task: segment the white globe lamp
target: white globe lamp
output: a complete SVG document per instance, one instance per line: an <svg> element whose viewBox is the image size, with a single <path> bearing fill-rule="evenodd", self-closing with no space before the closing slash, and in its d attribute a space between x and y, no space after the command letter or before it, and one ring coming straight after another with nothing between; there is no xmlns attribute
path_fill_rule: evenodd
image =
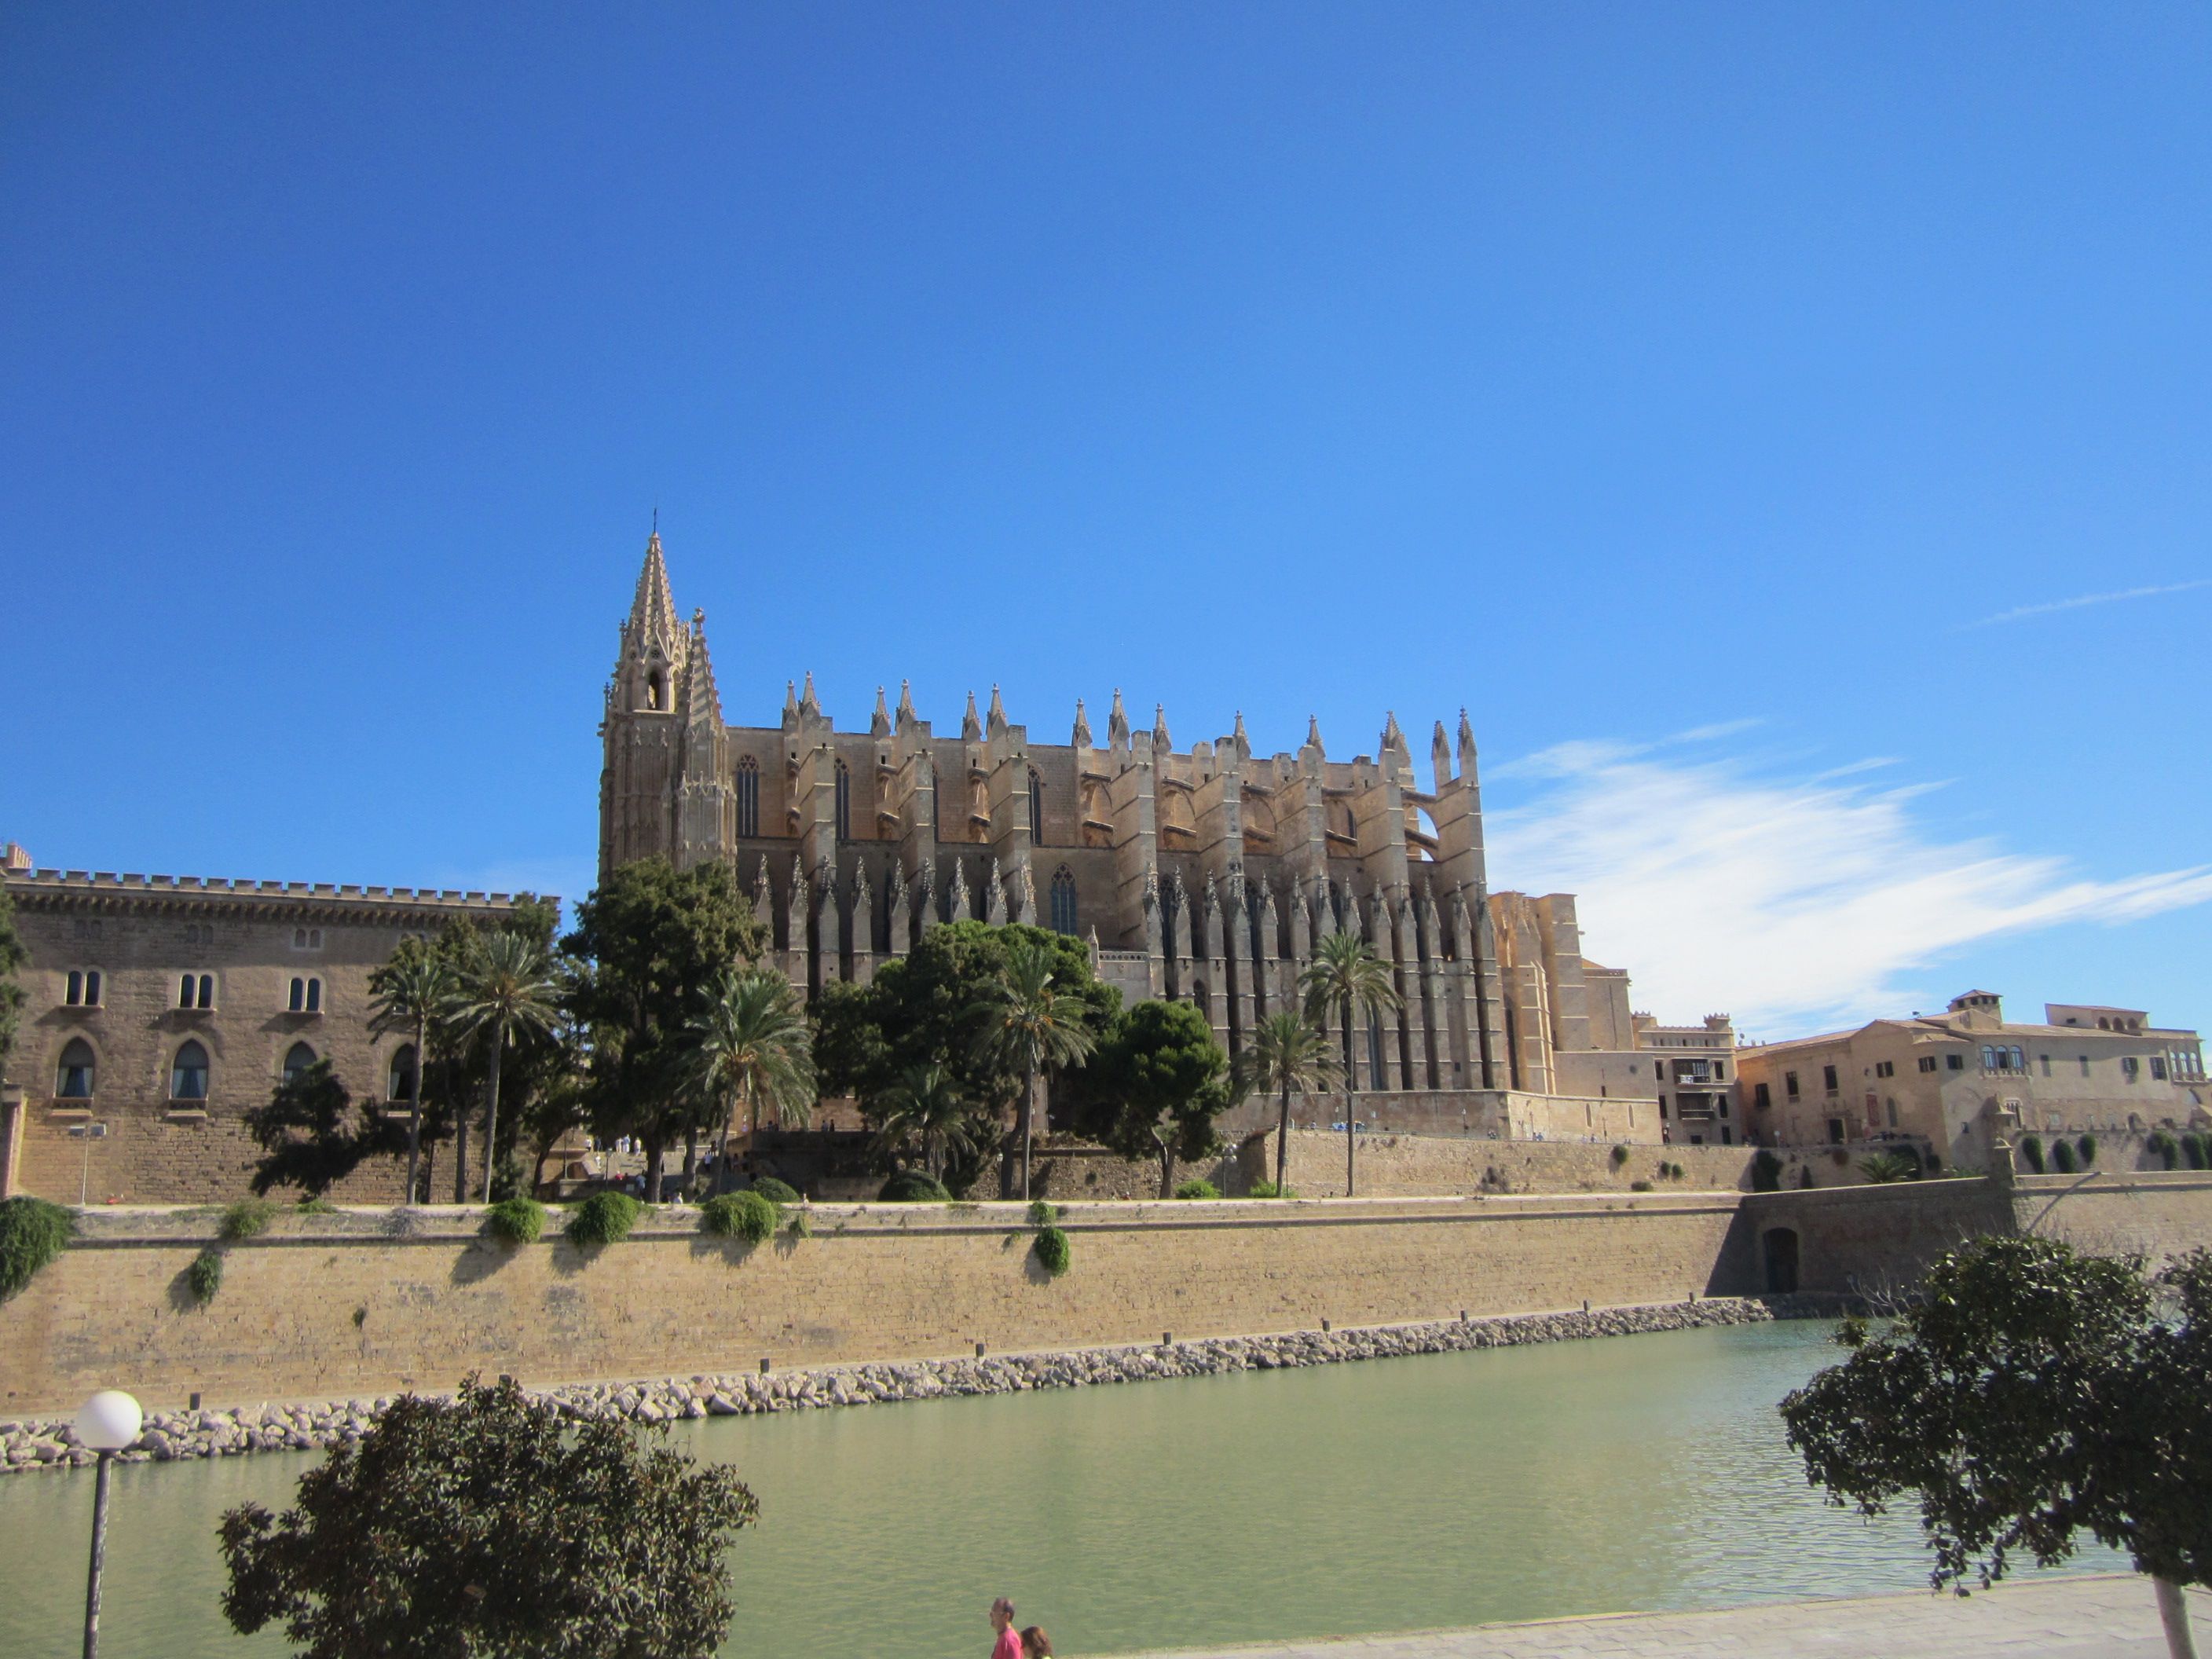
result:
<svg viewBox="0 0 2212 1659"><path fill-rule="evenodd" d="M138 1401L130 1394L118 1390L105 1390L93 1395L78 1413L74 1425L80 1443L92 1450L111 1453L125 1449L139 1437L144 1417Z"/></svg>

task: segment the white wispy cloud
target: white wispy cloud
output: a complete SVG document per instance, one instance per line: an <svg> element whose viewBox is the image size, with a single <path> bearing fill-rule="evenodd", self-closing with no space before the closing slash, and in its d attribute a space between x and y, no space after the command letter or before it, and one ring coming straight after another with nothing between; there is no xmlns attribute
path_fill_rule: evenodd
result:
<svg viewBox="0 0 2212 1659"><path fill-rule="evenodd" d="M1909 808L1929 785L1876 789L1838 782L1849 767L1810 779L1773 781L1729 758L1690 758L1669 745L1583 742L1557 746L1499 770L1534 782L1534 799L1488 815L1489 866L1498 886L1578 894L1586 949L1593 958L1631 971L1636 1003L1674 1021L1725 1009L1756 1034L1779 1036L1929 1006L1936 988L1909 977L1978 940L2069 922L2118 924L2212 899L2212 866L2103 880L2080 874L2060 858L2013 853L1986 841L1942 841Z"/></svg>
<svg viewBox="0 0 2212 1659"><path fill-rule="evenodd" d="M2150 586L2076 597L2017 607L1961 625L1958 631L1965 631L2041 616L2119 602L2195 591L2212 586L2212 578L2173 584Z"/></svg>

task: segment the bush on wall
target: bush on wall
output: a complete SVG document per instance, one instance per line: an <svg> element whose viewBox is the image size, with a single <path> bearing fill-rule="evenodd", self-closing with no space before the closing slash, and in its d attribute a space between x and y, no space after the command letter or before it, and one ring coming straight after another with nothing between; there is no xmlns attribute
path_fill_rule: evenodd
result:
<svg viewBox="0 0 2212 1659"><path fill-rule="evenodd" d="M224 1241L237 1242L250 1239L264 1232L276 1212L276 1206L270 1201L261 1199L246 1199L232 1204L224 1211L219 1224L219 1235Z"/></svg>
<svg viewBox="0 0 2212 1659"><path fill-rule="evenodd" d="M1174 1197L1178 1200L1218 1200L1221 1195L1218 1188L1209 1180L1203 1178L1193 1178L1180 1183L1174 1190Z"/></svg>
<svg viewBox="0 0 2212 1659"><path fill-rule="evenodd" d="M780 1207L757 1188L741 1193L718 1195L707 1200L701 1207L701 1231L714 1236L738 1237L755 1245L764 1242L774 1234L781 1218Z"/></svg>
<svg viewBox="0 0 2212 1659"><path fill-rule="evenodd" d="M484 1225L488 1233L507 1243L519 1244L536 1242L542 1235L546 1212L544 1206L529 1197L518 1195L503 1199L489 1207Z"/></svg>
<svg viewBox="0 0 2212 1659"><path fill-rule="evenodd" d="M908 1170L893 1174L879 1191L878 1202L950 1202L951 1195L943 1185L921 1170Z"/></svg>
<svg viewBox="0 0 2212 1659"><path fill-rule="evenodd" d="M2041 1174L2046 1172L2043 1146L2039 1136L2030 1133L2021 1139L2018 1148L2020 1154L2033 1173Z"/></svg>
<svg viewBox="0 0 2212 1659"><path fill-rule="evenodd" d="M802 1194L788 1183L775 1176L761 1176L751 1183L751 1190L779 1206L787 1206L802 1201Z"/></svg>
<svg viewBox="0 0 2212 1659"><path fill-rule="evenodd" d="M2054 1140L2050 1150L2050 1162L2054 1171L2062 1174L2072 1174L2077 1170L2077 1159L2074 1146L2062 1138Z"/></svg>
<svg viewBox="0 0 2212 1659"><path fill-rule="evenodd" d="M610 1245L625 1239L645 1207L639 1200L623 1192L605 1191L592 1194L578 1206L563 1231L569 1242L579 1249Z"/></svg>
<svg viewBox="0 0 2212 1659"><path fill-rule="evenodd" d="M1033 1246L1033 1252L1040 1264L1051 1277L1057 1278L1066 1273L1072 1261L1072 1249L1067 1235L1058 1225L1047 1225L1039 1231Z"/></svg>
<svg viewBox="0 0 2212 1659"><path fill-rule="evenodd" d="M74 1218L64 1207L33 1197L17 1197L0 1203L0 1301L10 1297L25 1286L37 1273L59 1256L75 1230Z"/></svg>
<svg viewBox="0 0 2212 1659"><path fill-rule="evenodd" d="M204 1307L212 1301L219 1290L223 1277L223 1266L222 1254L210 1246L201 1250L186 1269L185 1276L188 1287L196 1303Z"/></svg>

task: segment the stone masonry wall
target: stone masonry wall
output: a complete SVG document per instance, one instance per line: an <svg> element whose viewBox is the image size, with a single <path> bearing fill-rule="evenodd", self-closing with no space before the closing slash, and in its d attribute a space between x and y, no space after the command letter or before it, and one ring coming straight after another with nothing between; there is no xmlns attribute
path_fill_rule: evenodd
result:
<svg viewBox="0 0 2212 1659"><path fill-rule="evenodd" d="M2018 1231L2060 1237L2086 1251L2098 1254L2139 1255L2155 1265L2194 1250L2212 1247L2203 1218L2212 1210L2212 1171L2104 1173L2069 1176L2019 1176L2013 1190L2012 1212Z"/></svg>
<svg viewBox="0 0 2212 1659"><path fill-rule="evenodd" d="M1628 1145L1628 1160L1616 1164L1611 1145L1574 1141L1494 1140L1390 1133L1359 1135L1355 1156L1361 1196L1490 1193L1632 1192L1634 1181L1650 1181L1656 1192L1689 1190L1750 1191L1757 1147ZM1341 1133L1291 1131L1289 1185L1301 1197L1340 1196L1344 1193L1345 1148ZM1815 1188L1862 1183L1863 1177L1848 1156L1840 1164L1820 1148L1776 1149L1783 1187L1798 1190L1808 1169ZM1253 1181L1273 1177L1276 1135L1271 1132L1244 1142L1235 1155L1235 1193L1246 1192ZM1661 1173L1662 1166L1683 1168L1681 1178Z"/></svg>
<svg viewBox="0 0 2212 1659"><path fill-rule="evenodd" d="M59 1412L101 1386L127 1387L152 1406L179 1405L194 1390L228 1401L321 1398L452 1385L469 1370L512 1372L532 1384L749 1369L767 1355L780 1367L1016 1349L1036 1350L1188 1334L1232 1335L1453 1316L1665 1302L1725 1291L1746 1270L1728 1249L1737 1200L1710 1195L1070 1206L1073 1268L1055 1281L1036 1266L1023 1206L816 1206L813 1237L750 1248L697 1234L694 1212L661 1212L624 1243L582 1255L563 1241L514 1248L479 1237L474 1212L419 1212L414 1237L384 1237L390 1214L282 1217L262 1238L226 1247L222 1288L205 1309L192 1305L182 1274L215 1227L206 1212L94 1212L83 1238L0 1310L0 1412Z"/></svg>

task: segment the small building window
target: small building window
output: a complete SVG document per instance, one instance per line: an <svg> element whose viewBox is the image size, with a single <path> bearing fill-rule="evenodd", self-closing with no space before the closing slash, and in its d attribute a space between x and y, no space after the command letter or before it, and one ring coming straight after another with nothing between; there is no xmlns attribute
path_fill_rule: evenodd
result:
<svg viewBox="0 0 2212 1659"><path fill-rule="evenodd" d="M2082 1055L2079 1057L2080 1074L2086 1079L2091 1075L2091 1063L2088 1056Z"/></svg>
<svg viewBox="0 0 2212 1659"><path fill-rule="evenodd" d="M1824 1091L1832 1093L1838 1090L1838 1068L1834 1064L1826 1065L1822 1067Z"/></svg>
<svg viewBox="0 0 2212 1659"><path fill-rule="evenodd" d="M1032 768L1028 773L1030 836L1033 845L1042 845L1043 812L1043 787L1040 775Z"/></svg>
<svg viewBox="0 0 2212 1659"><path fill-rule="evenodd" d="M293 977L290 982L288 1011L297 1013L319 1014L322 1012L322 983L318 976Z"/></svg>
<svg viewBox="0 0 2212 1659"><path fill-rule="evenodd" d="M197 975L187 973L179 978L177 1007L182 1010L212 1010L215 1006L215 976L210 974Z"/></svg>
<svg viewBox="0 0 2212 1659"><path fill-rule="evenodd" d="M319 927L301 927L294 928L293 949L319 951L323 948L323 930Z"/></svg>
<svg viewBox="0 0 2212 1659"><path fill-rule="evenodd" d="M169 1090L170 1099L180 1102L205 1102L209 1093L209 1058L205 1048L197 1041L188 1041L178 1048L173 1059Z"/></svg>
<svg viewBox="0 0 2212 1659"><path fill-rule="evenodd" d="M413 1044L403 1044L392 1055L388 1072L387 1099L396 1102L415 1100L417 1079L416 1051Z"/></svg>
<svg viewBox="0 0 2212 1659"><path fill-rule="evenodd" d="M841 759L836 763L834 790L835 838L841 843L851 840L851 792L849 771L845 762Z"/></svg>
<svg viewBox="0 0 2212 1659"><path fill-rule="evenodd" d="M2151 1077L2156 1080L2166 1080L2167 1077L2166 1061L2160 1056L2150 1056L2148 1062Z"/></svg>
<svg viewBox="0 0 2212 1659"><path fill-rule="evenodd" d="M1831 1116L1826 1121L1828 1139L1831 1144L1840 1145L1844 1143L1846 1137L1844 1120L1839 1116Z"/></svg>
<svg viewBox="0 0 2212 1659"><path fill-rule="evenodd" d="M1964 1057L1962 1054L1954 1052L1947 1054L1945 1058L1946 1068L1951 1071L1964 1071Z"/></svg>
<svg viewBox="0 0 2212 1659"><path fill-rule="evenodd" d="M97 969L74 969L68 972L65 992L65 1006L96 1007L102 1004L102 972Z"/></svg>
<svg viewBox="0 0 2212 1659"><path fill-rule="evenodd" d="M1755 1109L1764 1110L1771 1109L1770 1086L1765 1081L1755 1084L1753 1103Z"/></svg>
<svg viewBox="0 0 2212 1659"><path fill-rule="evenodd" d="M1800 1097L1800 1085L1797 1073L1792 1071L1784 1073L1784 1084L1786 1098L1795 1100Z"/></svg>
<svg viewBox="0 0 2212 1659"><path fill-rule="evenodd" d="M737 833L741 839L757 837L759 834L759 770L755 758L749 755L739 759L736 770Z"/></svg>
<svg viewBox="0 0 2212 1659"><path fill-rule="evenodd" d="M293 1043L283 1058L282 1074L283 1082L289 1085L316 1064L318 1057L313 1048L305 1042Z"/></svg>
<svg viewBox="0 0 2212 1659"><path fill-rule="evenodd" d="M1051 927L1062 934L1073 935L1078 933L1078 901L1076 880L1068 866L1062 865L1051 879L1049 898Z"/></svg>
<svg viewBox="0 0 2212 1659"><path fill-rule="evenodd" d="M1874 1070L1876 1079L1887 1079L1893 1076L1894 1069L1893 1062L1885 1060L1876 1062Z"/></svg>
<svg viewBox="0 0 2212 1659"><path fill-rule="evenodd" d="M1918 1057L1917 1064L1918 1072L1922 1073L1933 1073L1938 1069L1936 1057L1924 1055Z"/></svg>
<svg viewBox="0 0 2212 1659"><path fill-rule="evenodd" d="M2138 1080L2140 1063L2136 1056L2128 1055L2121 1058L2121 1067L2124 1082L2133 1084Z"/></svg>
<svg viewBox="0 0 2212 1659"><path fill-rule="evenodd" d="M2051 1056L2047 1054L2042 1054L2038 1057L2041 1073L2045 1077L2052 1076L2052 1066Z"/></svg>
<svg viewBox="0 0 2212 1659"><path fill-rule="evenodd" d="M55 1093L60 1100L88 1101L94 1096L96 1065L94 1054L89 1044L82 1038L73 1038L64 1047L58 1063Z"/></svg>

